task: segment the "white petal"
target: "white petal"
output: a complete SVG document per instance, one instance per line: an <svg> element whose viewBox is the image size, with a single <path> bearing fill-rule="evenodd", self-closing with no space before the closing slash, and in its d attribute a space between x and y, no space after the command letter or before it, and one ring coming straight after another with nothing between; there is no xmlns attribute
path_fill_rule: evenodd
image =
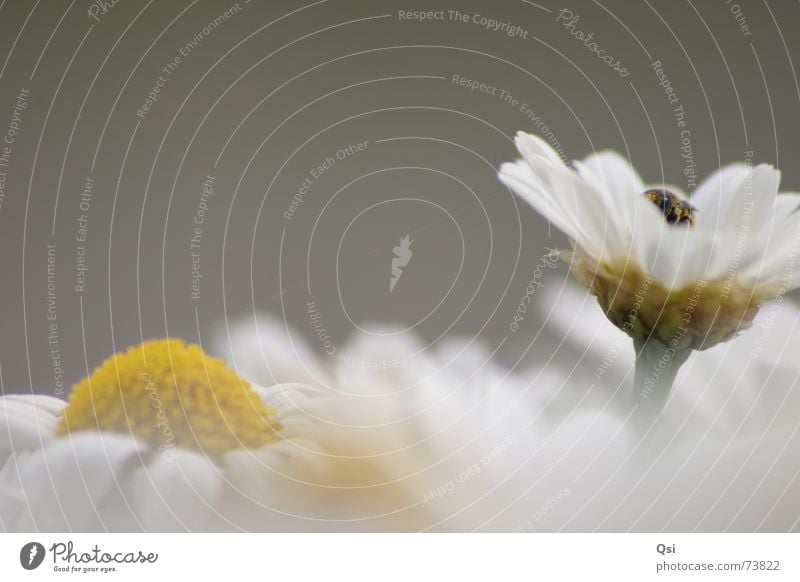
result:
<svg viewBox="0 0 800 582"><path fill-rule="evenodd" d="M686 238L677 258L680 264L680 278L678 287L693 284L700 280L722 279L729 276L733 266L741 264L741 247L737 246L738 240L732 233L715 233L707 230L690 228L685 230ZM679 233L678 229L672 229Z"/></svg>
<svg viewBox="0 0 800 582"><path fill-rule="evenodd" d="M566 167L561 157L546 141L535 135L520 131L515 135L515 144L520 152L526 159L536 157L542 157L556 167Z"/></svg>
<svg viewBox="0 0 800 582"><path fill-rule="evenodd" d="M533 159L527 159L533 172L542 182L544 191L554 193L550 196L557 198L565 214L570 217L577 230L576 244L598 259L611 260L626 252L628 246L626 232L623 227L624 222L617 211L613 200L605 189L594 187L586 182L575 172Z"/></svg>
<svg viewBox="0 0 800 582"><path fill-rule="evenodd" d="M374 323L369 323L365 326L375 333L357 333L348 339L338 357L336 369L337 386L348 394L360 394L367 395L395 393L420 385L438 372L436 363L432 361L426 351L426 346L418 335L395 326L380 326Z"/></svg>
<svg viewBox="0 0 800 582"><path fill-rule="evenodd" d="M520 132L515 140L518 148L530 170L519 164L505 164L500 168L499 178L587 252L598 259L611 259L627 249L626 231L621 227L625 223L614 198L599 182L587 183L581 176L567 168L553 150L540 138Z"/></svg>
<svg viewBox="0 0 800 582"><path fill-rule="evenodd" d="M0 464L4 463L8 456L16 452L37 448L52 437L56 425L66 402L60 399L41 395L9 395L0 398Z"/></svg>
<svg viewBox="0 0 800 582"><path fill-rule="evenodd" d="M535 176L527 162L521 161L517 163L505 163L501 166L498 177L504 184L571 239L577 240L580 232L575 223L574 218L565 211L560 201L548 190L544 186L539 178Z"/></svg>
<svg viewBox="0 0 800 582"><path fill-rule="evenodd" d="M230 485L225 494L225 505L233 521L248 528L262 531L279 529L279 522L298 516L309 516L323 512L314 506L324 504L326 494L330 492L325 486L336 462L326 451L322 451L314 444L306 441L290 439L270 444L258 450L238 450L227 453L223 461L226 479ZM262 509L261 523L254 523L252 519L247 519L247 514ZM313 524L306 522L301 525L308 529L315 529Z"/></svg>
<svg viewBox="0 0 800 582"><path fill-rule="evenodd" d="M741 262L741 267L738 274L741 279L751 285L778 283L784 286L784 292L795 287L800 280L800 259L798 255L800 251L800 213L792 213L785 219L776 224L771 230L749 237L746 242Z"/></svg>
<svg viewBox="0 0 800 582"><path fill-rule="evenodd" d="M267 387L263 387L253 384L253 388L260 397L266 406L277 409L279 412L286 408L301 406L307 399L322 397L330 395L328 390L318 388L297 383L283 383Z"/></svg>
<svg viewBox="0 0 800 582"><path fill-rule="evenodd" d="M643 264L648 275L661 285L667 288L678 286L676 279L676 272L679 266L675 254L675 250L671 249L663 240L650 240L646 246L637 241L637 249L642 257L641 264Z"/></svg>
<svg viewBox="0 0 800 582"><path fill-rule="evenodd" d="M224 516L219 513L219 500L224 484L219 469L208 459L194 452L181 449L174 449L158 456L156 460L144 467L139 468L129 481L131 503L144 530L152 532L205 531L218 529L226 523Z"/></svg>
<svg viewBox="0 0 800 582"><path fill-rule="evenodd" d="M643 196L635 198L634 207L634 214L631 253L631 260L642 267L647 274L667 286L671 286L674 278L675 264L672 256L676 251L673 240L676 236L673 228L667 224L660 210Z"/></svg>
<svg viewBox="0 0 800 582"><path fill-rule="evenodd" d="M587 166L580 162L573 162L576 172L595 195L587 204L588 213L584 213L584 220L602 221L605 227L603 235L607 247L614 250L610 252L609 257L622 255L631 245L630 224L634 215L634 205L628 191L621 194L618 190L609 190L609 185L600 178ZM613 188L618 186L612 183Z"/></svg>
<svg viewBox="0 0 800 582"><path fill-rule="evenodd" d="M453 382L465 389L472 389L484 392L492 386L502 372L492 358L492 353L488 346L476 338L472 337L455 337L445 339L436 351L436 356L443 368L443 373Z"/></svg>
<svg viewBox="0 0 800 582"><path fill-rule="evenodd" d="M276 317L264 313L251 317L245 318L231 325L229 331L230 337L223 327L217 332L214 344L215 351L224 357L231 367L235 368L240 375L262 385L268 385L287 382L294 382L317 386L327 385L330 380L315 354L299 333L288 327Z"/></svg>
<svg viewBox="0 0 800 582"><path fill-rule="evenodd" d="M24 394L22 395L7 395L0 398L0 401L17 402L22 404L29 403L33 405L38 409L46 412L56 417L60 416L63 411L64 406L67 404L65 400L58 398L45 395L35 394Z"/></svg>
<svg viewBox="0 0 800 582"><path fill-rule="evenodd" d="M792 214L800 207L800 194L796 193L782 192L777 196L775 208L775 221L778 222L789 217Z"/></svg>
<svg viewBox="0 0 800 582"><path fill-rule="evenodd" d="M727 227L726 219L729 206L729 198L743 183L751 173L751 168L745 164L737 163L719 169L699 185L691 198L691 203L697 210L697 221L699 226L713 231L718 229Z"/></svg>
<svg viewBox="0 0 800 582"><path fill-rule="evenodd" d="M279 384L271 387L263 387L253 386L265 405L276 410L276 415L271 419L281 424L281 435L286 438L292 438L313 439L314 418L308 412L310 401L331 397L330 391L298 384Z"/></svg>
<svg viewBox="0 0 800 582"><path fill-rule="evenodd" d="M143 449L129 437L87 431L51 440L45 447L20 458L12 458L6 465L0 496L0 516L3 522L31 522L38 530L55 531L124 531L131 527L131 516L126 510L121 488L127 480L131 465L139 462Z"/></svg>
<svg viewBox="0 0 800 582"><path fill-rule="evenodd" d="M757 231L761 229L774 206L780 182L780 172L768 164L760 164L749 173L741 183L726 197L725 202L727 206L725 217L722 221L730 228L738 228L743 224L749 223L750 230ZM749 212L749 222L746 216Z"/></svg>
<svg viewBox="0 0 800 582"><path fill-rule="evenodd" d="M583 163L602 184L611 195L616 199L618 208L623 215L630 220L632 207L631 200L634 196L639 196L644 192L645 187L639 175L626 160L617 152L608 150L596 153L585 158Z"/></svg>

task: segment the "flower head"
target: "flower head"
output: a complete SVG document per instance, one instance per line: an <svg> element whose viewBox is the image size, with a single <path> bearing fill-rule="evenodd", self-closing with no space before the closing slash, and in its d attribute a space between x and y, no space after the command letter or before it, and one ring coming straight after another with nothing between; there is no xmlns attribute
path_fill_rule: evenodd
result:
<svg viewBox="0 0 800 582"><path fill-rule="evenodd" d="M188 345L177 338L147 341L122 353L112 355L74 388L56 430L58 435L80 430L95 430L119 432L133 435L143 441L161 447L176 446L195 449L214 457L239 448L249 449L263 447L275 439L280 425L271 420L277 412L265 406L250 384L227 367L221 359L208 357L198 345Z"/></svg>
<svg viewBox="0 0 800 582"><path fill-rule="evenodd" d="M340 396L321 413L323 440L346 466L348 478L339 489L353 494L354 504L343 506L342 515L360 529L458 531L784 531L797 529L796 479L800 447L797 416L799 364L783 347L800 342L800 311L788 301L766 304L748 337L692 355L680 378L686 381L676 389L648 444L634 428L627 410L620 403L620 384L628 380L633 359L623 352L610 356L628 338L611 326L602 326L603 314L585 292L569 284L558 290L549 286L535 304L540 316L551 318L543 331L564 338L546 367L504 367L495 357L495 351L476 337L443 337L432 346L409 331L384 326L377 335L359 331L339 346L348 358L315 358L299 333L287 330L284 322L268 317L234 325L222 340L233 353L244 354L236 363L261 374L253 376L256 381L287 373L296 356L284 351L285 362L279 362L269 342L290 337L297 352L309 356L308 367L324 373ZM268 368L262 356L245 348L260 343L269 357ZM305 377L306 370L296 366L294 381ZM371 365L391 361L404 362L395 366ZM557 365L558 360L571 362L568 369ZM649 445L654 455L641 454Z"/></svg>
<svg viewBox="0 0 800 582"><path fill-rule="evenodd" d="M677 187L660 184L646 185L623 157L607 150L567 166L542 139L520 132L515 141L524 159L501 166L499 178L571 239L574 251L564 255L577 279L591 290L612 322L640 343L652 338L678 349L705 349L730 338L751 323L762 300L774 297L800 285L800 271L794 270L800 253L800 197L795 194L777 194L781 174L769 165L734 164L718 171L699 186L690 200Z"/></svg>
<svg viewBox="0 0 800 582"><path fill-rule="evenodd" d="M281 384L267 388L252 385L226 366L222 360L207 356L200 347L174 339L152 340L110 357L74 387L68 402L41 395L0 396L0 525L9 530L145 531L270 529L286 529L306 511L316 511L306 492L316 490L315 476L326 461L315 438L312 420L304 408L324 396L320 391L297 384Z"/></svg>

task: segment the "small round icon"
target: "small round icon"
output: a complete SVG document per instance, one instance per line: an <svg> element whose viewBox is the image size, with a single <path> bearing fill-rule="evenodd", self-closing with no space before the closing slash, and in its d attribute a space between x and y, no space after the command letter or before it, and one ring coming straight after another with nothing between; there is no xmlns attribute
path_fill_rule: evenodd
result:
<svg viewBox="0 0 800 582"><path fill-rule="evenodd" d="M33 570L40 566L45 557L45 549L43 545L37 542L29 542L23 546L20 552L20 562L23 568L27 570Z"/></svg>

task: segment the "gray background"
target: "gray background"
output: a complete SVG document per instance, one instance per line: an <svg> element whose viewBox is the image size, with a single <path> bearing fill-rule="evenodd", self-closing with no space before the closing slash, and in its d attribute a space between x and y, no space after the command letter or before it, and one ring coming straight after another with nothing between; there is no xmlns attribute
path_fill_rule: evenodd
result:
<svg viewBox="0 0 800 582"><path fill-rule="evenodd" d="M541 131L512 104L452 83L455 74L507 90L543 119L570 159L613 147L629 155L647 180L685 184L679 129L651 64L660 59L685 110L697 172L700 176L753 150L754 160L775 163L784 171L783 189L799 189L797 116L800 93L792 62L799 59L797 2L654 1L492 2L240 2L241 10L200 41L168 79L144 120L136 115L167 63L233 2L148 2L120 0L96 21L87 15L91 2L5 0L0 6L0 135L6 132L20 88L31 93L13 149L0 216L0 361L4 392L56 392L48 334L47 244L56 244L55 304L58 344L68 387L111 353L146 338L170 335L207 343L222 320L264 308L284 317L317 346L305 308L310 291L335 342L343 341L356 323L369 331L378 322L401 322L433 340L446 331L480 335L496 346L508 333L508 325L546 245L564 247L567 241L496 182L495 167L516 155L511 139L516 130ZM527 29L527 38L512 37L469 23L399 21L398 11L427 9L480 14ZM557 339L538 334L542 323L529 317L499 352L506 361L547 359ZM599 46L622 61L631 74L621 78L555 21L559 10L566 7L581 16L575 27L594 34ZM191 234L206 175L216 176L200 247L200 299L192 299ZM342 147L367 141L367 149L337 162L314 183L290 222L282 215L311 169ZM80 197L87 175L95 180L88 218L86 290L75 292ZM391 295L388 288L392 249L407 232L413 240L413 258ZM548 273L550 286L564 285L566 269ZM744 35L732 11L745 15L752 34Z"/></svg>

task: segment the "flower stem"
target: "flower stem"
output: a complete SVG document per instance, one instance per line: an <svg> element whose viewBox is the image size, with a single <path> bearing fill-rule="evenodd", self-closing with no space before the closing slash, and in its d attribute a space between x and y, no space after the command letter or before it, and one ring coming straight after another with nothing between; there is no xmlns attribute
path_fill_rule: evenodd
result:
<svg viewBox="0 0 800 582"><path fill-rule="evenodd" d="M658 416L664 407L678 371L688 358L691 353L692 349L676 349L651 338L650 340L640 341L633 340L636 353L634 395L633 403L636 407L636 415L644 428L648 428Z"/></svg>

